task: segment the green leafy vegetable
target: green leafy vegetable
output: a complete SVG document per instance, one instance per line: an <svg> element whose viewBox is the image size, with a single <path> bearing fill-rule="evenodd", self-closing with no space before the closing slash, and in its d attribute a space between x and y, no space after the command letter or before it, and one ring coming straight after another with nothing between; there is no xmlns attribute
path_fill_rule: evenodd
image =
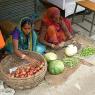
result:
<svg viewBox="0 0 95 95"><path fill-rule="evenodd" d="M63 62L65 66L70 67L71 67L71 68L75 66L79 63L79 59L78 58L70 57L71 58L67 58L63 59Z"/></svg>
<svg viewBox="0 0 95 95"><path fill-rule="evenodd" d="M95 53L95 48L89 47L85 48L83 48L80 53L80 56L82 57L91 56L89 55L94 55Z"/></svg>

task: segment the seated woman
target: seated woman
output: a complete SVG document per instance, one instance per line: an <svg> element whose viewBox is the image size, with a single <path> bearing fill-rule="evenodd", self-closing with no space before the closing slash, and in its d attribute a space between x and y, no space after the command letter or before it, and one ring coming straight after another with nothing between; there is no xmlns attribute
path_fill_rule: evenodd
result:
<svg viewBox="0 0 95 95"><path fill-rule="evenodd" d="M2 23L0 27L3 35L4 34L7 34L5 35L4 35L6 40L5 50L10 53L14 52L15 54L23 59L24 59L30 62L32 61L32 57L31 59L28 55L25 55L24 52L23 54L21 50L26 50L33 51L31 50L38 51L39 48L39 46L42 51L41 52L39 51L38 53L44 53L46 49L45 46L41 45L43 44L36 43L37 37L35 31L32 31L32 24L31 19L26 17L27 18L23 18L21 21L21 25L20 23L21 31L16 25L12 30L12 28L11 26L12 31L10 32L9 32L10 30L8 31L4 31L5 25L4 23L2 26ZM4 33L4 32L8 32L8 33ZM11 23L13 22L8 22ZM2 27L3 25L4 27ZM34 45L35 43L35 47Z"/></svg>
<svg viewBox="0 0 95 95"><path fill-rule="evenodd" d="M68 19L64 18L60 15L60 11L59 9L55 7L50 7L52 8L48 8L48 9L44 15L42 19L42 23L41 32L39 38L40 42L44 43L42 44L46 44L46 45L51 47L57 49L60 47L63 47L64 46L64 42L72 38L71 33L73 31L71 25L70 21Z"/></svg>

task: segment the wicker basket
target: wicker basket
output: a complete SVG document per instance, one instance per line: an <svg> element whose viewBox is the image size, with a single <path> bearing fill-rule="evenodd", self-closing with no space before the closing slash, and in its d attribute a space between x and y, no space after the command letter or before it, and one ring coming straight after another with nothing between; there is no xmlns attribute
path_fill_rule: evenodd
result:
<svg viewBox="0 0 95 95"><path fill-rule="evenodd" d="M28 54L28 55L33 57L38 60L45 63L42 69L38 72L32 76L28 78L29 77L23 78L15 78L9 77L8 73L10 68L16 67L22 65L23 61L24 63L25 61L19 58L14 55L9 55L4 58L1 62L0 67L3 81L10 87L14 89L21 89L32 88L36 86L43 80L47 70L47 65L46 61L43 56L37 53L33 52L23 52L27 54ZM32 64L34 64L33 62Z"/></svg>

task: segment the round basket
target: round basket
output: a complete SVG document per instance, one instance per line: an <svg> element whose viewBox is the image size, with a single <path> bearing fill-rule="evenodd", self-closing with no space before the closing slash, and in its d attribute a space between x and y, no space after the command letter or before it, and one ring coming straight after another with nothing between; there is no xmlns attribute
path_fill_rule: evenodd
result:
<svg viewBox="0 0 95 95"><path fill-rule="evenodd" d="M5 83L10 87L14 89L23 89L32 88L36 86L43 80L47 70L47 63L43 56L37 53L33 52L23 52L30 56L34 58L39 61L44 62L43 68L40 70L35 74L32 75L34 76L23 78L13 78L8 75L9 69L12 68L20 66L24 63L22 62L26 63L24 62L26 61L19 58L14 55L9 55L7 56L1 61L0 66L2 78ZM34 65L36 63L30 63Z"/></svg>

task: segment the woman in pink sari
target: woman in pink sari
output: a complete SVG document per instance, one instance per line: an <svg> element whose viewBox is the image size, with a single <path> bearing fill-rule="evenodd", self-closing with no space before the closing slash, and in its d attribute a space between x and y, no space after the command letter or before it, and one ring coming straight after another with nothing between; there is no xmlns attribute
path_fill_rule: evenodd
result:
<svg viewBox="0 0 95 95"><path fill-rule="evenodd" d="M42 19L42 23L41 32L39 38L40 42L42 42L42 43L47 45L48 46L53 47L51 48L56 48L56 49L60 47L63 47L64 46L64 42L72 38L71 34L72 30L71 24L69 20L65 18L64 18L60 15L60 11L59 9L55 7L50 7L52 8L48 8L48 9L44 15Z"/></svg>

